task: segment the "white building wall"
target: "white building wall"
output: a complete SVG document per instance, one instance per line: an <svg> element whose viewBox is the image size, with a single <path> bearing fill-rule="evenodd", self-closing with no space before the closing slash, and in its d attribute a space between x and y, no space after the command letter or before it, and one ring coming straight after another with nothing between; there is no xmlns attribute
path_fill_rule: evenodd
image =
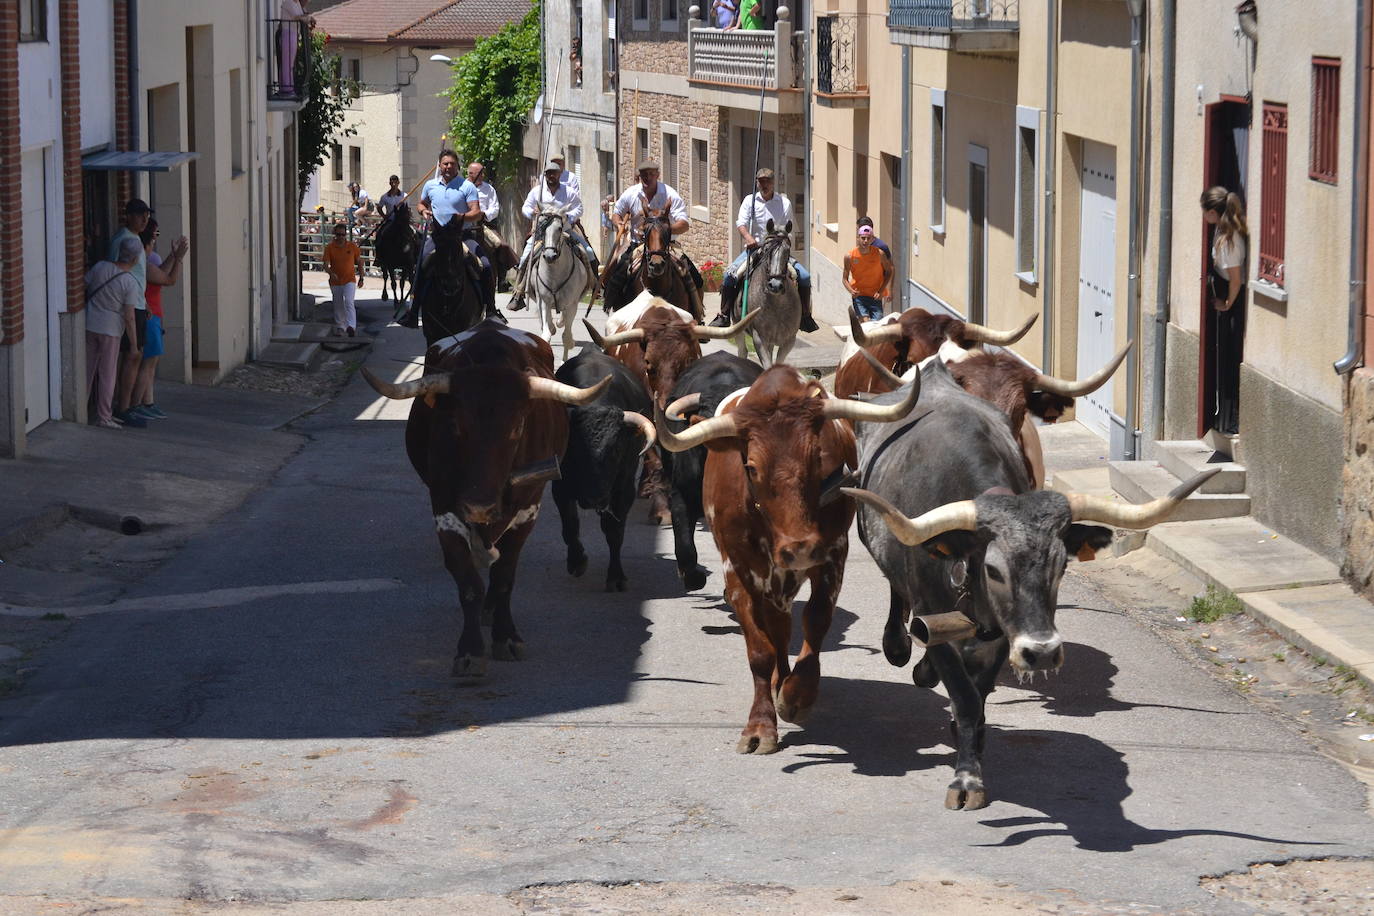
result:
<svg viewBox="0 0 1374 916"><path fill-rule="evenodd" d="M80 0L78 13L79 19L81 81L81 148L85 151L103 147L114 141L114 73L112 40L113 32L113 4L108 0Z"/></svg>

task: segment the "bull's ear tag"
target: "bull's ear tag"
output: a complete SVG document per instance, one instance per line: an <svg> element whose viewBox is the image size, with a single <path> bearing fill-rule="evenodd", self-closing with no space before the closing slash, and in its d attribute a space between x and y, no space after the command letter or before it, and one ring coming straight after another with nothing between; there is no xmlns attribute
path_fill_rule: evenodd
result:
<svg viewBox="0 0 1374 916"><path fill-rule="evenodd" d="M423 400L427 407L434 408L436 404L437 396L435 393L431 392L424 395Z"/></svg>
<svg viewBox="0 0 1374 916"><path fill-rule="evenodd" d="M1095 560L1096 556L1096 549L1085 542L1079 549L1076 555L1077 559L1081 562L1089 562Z"/></svg>

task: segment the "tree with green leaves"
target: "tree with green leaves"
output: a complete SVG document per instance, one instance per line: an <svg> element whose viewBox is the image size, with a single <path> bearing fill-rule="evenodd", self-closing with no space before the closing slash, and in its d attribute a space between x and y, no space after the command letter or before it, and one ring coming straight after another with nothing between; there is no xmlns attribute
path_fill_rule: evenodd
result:
<svg viewBox="0 0 1374 916"><path fill-rule="evenodd" d="M311 33L309 42L301 49L310 56L307 62L309 94L307 103L297 113L296 119L298 142L298 205L303 200L313 173L327 161L330 146L338 139L356 135L356 127L344 125L348 104L359 96L359 86L355 81L343 77L340 56L327 52L328 35L318 30Z"/></svg>
<svg viewBox="0 0 1374 916"><path fill-rule="evenodd" d="M478 40L472 49L452 63L453 84L440 95L447 99L451 118L449 133L451 144L467 161L477 160L486 164L493 175L515 175L519 160L519 132L542 89L540 6L537 0L522 20L508 24L495 34Z"/></svg>

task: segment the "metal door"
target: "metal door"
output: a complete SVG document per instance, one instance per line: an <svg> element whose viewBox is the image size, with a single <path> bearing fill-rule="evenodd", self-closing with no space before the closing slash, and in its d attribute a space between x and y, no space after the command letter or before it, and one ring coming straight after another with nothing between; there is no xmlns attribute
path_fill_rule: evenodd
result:
<svg viewBox="0 0 1374 916"><path fill-rule="evenodd" d="M44 148L22 153L20 187L26 190L21 196L22 256L24 292L24 346L26 430L35 428L50 418L51 403L50 388L48 258L46 204L47 190Z"/></svg>
<svg viewBox="0 0 1374 916"><path fill-rule="evenodd" d="M1081 377L1097 371L1110 359L1114 351L1116 227L1116 147L1084 140L1083 151L1079 259L1079 312L1077 350L1077 375ZM1077 400L1077 416L1080 422L1105 439L1109 439L1114 385L1110 379L1102 388Z"/></svg>

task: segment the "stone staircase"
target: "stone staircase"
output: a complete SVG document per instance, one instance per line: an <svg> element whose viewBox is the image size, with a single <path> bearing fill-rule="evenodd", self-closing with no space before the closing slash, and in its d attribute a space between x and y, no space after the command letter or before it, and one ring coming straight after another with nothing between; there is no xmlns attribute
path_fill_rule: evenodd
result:
<svg viewBox="0 0 1374 916"><path fill-rule="evenodd" d="M1164 496L1181 482L1204 470L1220 468L1219 472L1186 500L1170 521L1190 521L1247 516L1250 512L1251 499L1246 493L1246 468L1202 441L1172 441L1159 443L1159 452L1155 460L1109 462L1109 481L1112 489L1124 499L1133 503L1141 503Z"/></svg>

